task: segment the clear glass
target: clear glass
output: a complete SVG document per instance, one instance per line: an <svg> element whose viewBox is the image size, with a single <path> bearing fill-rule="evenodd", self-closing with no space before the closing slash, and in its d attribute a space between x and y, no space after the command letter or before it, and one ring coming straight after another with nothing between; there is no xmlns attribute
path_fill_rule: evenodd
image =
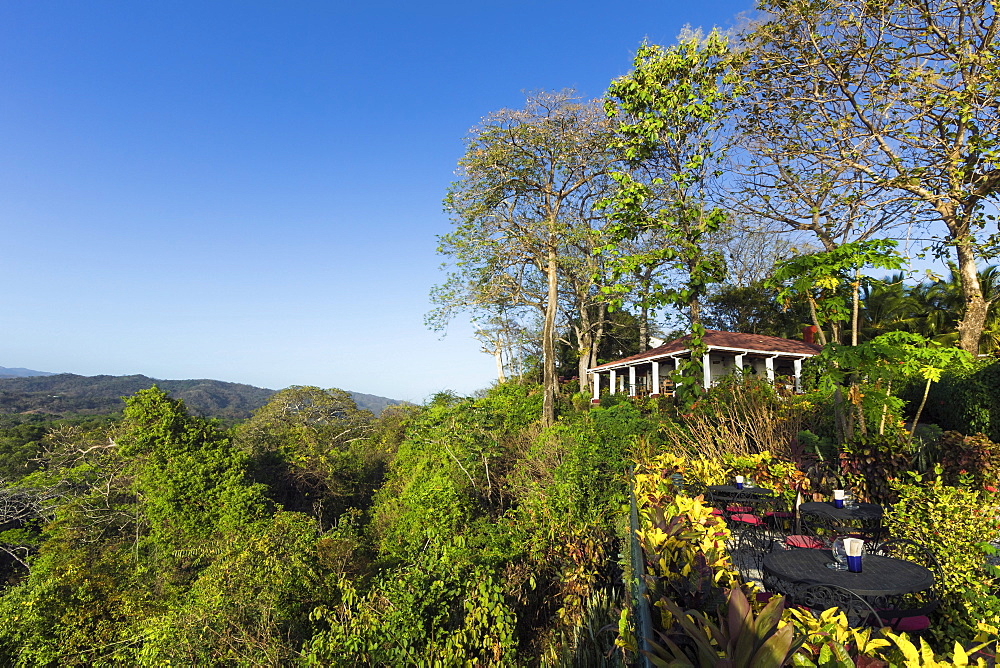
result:
<svg viewBox="0 0 1000 668"><path fill-rule="evenodd" d="M847 570L847 558L846 547L845 549L843 538L839 537L832 543L832 550L834 561L835 562L827 564L827 567L836 570Z"/></svg>
<svg viewBox="0 0 1000 668"><path fill-rule="evenodd" d="M857 508L858 504L856 499L852 492L848 490L849 491L845 491L844 500L844 504L846 508Z"/></svg>

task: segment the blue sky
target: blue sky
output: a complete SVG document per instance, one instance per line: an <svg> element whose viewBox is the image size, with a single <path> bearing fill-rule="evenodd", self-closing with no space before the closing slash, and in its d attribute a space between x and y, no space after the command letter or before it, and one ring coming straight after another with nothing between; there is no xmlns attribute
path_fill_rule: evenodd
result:
<svg viewBox="0 0 1000 668"><path fill-rule="evenodd" d="M450 229L440 204L470 128L491 111L523 104L522 90L575 88L588 97L601 96L611 79L626 72L641 40L670 44L684 25L729 27L739 13L752 11L752 1L552 2L465 3L181 1L167 2L0 1L0 229L2 233L0 366L94 375L140 373L160 378L213 378L279 389L294 383L341 388L419 402L443 388L467 394L492 383L496 368L460 322L443 338L422 325L430 287L443 279L435 238Z"/></svg>

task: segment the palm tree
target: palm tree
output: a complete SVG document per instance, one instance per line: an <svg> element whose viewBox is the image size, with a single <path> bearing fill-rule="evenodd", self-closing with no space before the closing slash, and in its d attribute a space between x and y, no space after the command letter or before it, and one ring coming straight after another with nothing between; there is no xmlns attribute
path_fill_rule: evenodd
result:
<svg viewBox="0 0 1000 668"><path fill-rule="evenodd" d="M916 333L942 344L958 345L958 326L964 304L959 273L954 265L949 265L950 271L947 279L928 280L909 286L905 285L903 273L893 274L882 280L870 279L863 286L863 336L867 339L892 331L906 331ZM984 299L990 304L984 329L980 342L980 354L1000 351L1000 268L990 265L978 273Z"/></svg>
<svg viewBox="0 0 1000 668"><path fill-rule="evenodd" d="M900 272L891 275L882 280L870 278L861 285L861 331L862 339L869 340L890 331L912 331L915 302L908 293L909 289L904 283L904 273Z"/></svg>

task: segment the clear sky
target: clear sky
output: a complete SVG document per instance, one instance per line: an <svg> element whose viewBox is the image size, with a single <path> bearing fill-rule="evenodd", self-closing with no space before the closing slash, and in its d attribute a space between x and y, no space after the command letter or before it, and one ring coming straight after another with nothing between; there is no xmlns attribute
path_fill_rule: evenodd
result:
<svg viewBox="0 0 1000 668"><path fill-rule="evenodd" d="M575 88L588 97L600 97L611 79L627 72L641 40L670 44L684 25L730 27L752 0L650 1L381 2L209 0L160 2L52 0L0 1L0 319L0 366L89 375L139 373L163 379L212 378L278 389L293 384L340 388L419 402L443 388L464 394L489 385L496 376L492 357L482 353L464 323L456 323L444 338L423 326L430 287L443 279L435 238L450 229L441 204L469 129L492 110L522 105L524 90Z"/></svg>

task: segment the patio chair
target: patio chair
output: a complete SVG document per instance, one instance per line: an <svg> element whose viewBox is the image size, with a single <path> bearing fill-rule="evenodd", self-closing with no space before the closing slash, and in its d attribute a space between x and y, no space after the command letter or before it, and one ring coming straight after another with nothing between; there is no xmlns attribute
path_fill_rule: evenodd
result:
<svg viewBox="0 0 1000 668"><path fill-rule="evenodd" d="M802 514L800 519L802 530L802 534L808 537L809 547L817 547L823 549L829 549L837 538L862 538L865 542L865 548L868 553L872 552L877 544L869 533L863 528L848 524L832 516L821 513Z"/></svg>
<svg viewBox="0 0 1000 668"><path fill-rule="evenodd" d="M741 578L745 582L763 582L763 557L777 547L775 539L769 531L763 526L747 526L740 531L734 533L730 543L730 557Z"/></svg>
<svg viewBox="0 0 1000 668"><path fill-rule="evenodd" d="M775 498L773 495L762 495L761 490L754 488L747 488L733 495L728 495L724 498L715 499L714 507L723 509L723 515L729 527L734 533L742 531L748 528L765 527L767 514L773 510Z"/></svg>
<svg viewBox="0 0 1000 668"><path fill-rule="evenodd" d="M766 525L770 530L776 542L785 548L803 548L820 549L829 546L811 534L805 531L800 522L796 522L796 513L794 505L790 503L782 496L776 495L762 511Z"/></svg>
<svg viewBox="0 0 1000 668"><path fill-rule="evenodd" d="M901 597L885 606L879 605L875 606L885 624L892 627L895 632L905 632L918 636L928 630L930 626L929 614L939 607L941 599L939 589L944 576L939 562L930 549L910 539L897 538L882 542L872 551L875 555L899 559L919 564L932 571L934 575L935 583L931 589Z"/></svg>

